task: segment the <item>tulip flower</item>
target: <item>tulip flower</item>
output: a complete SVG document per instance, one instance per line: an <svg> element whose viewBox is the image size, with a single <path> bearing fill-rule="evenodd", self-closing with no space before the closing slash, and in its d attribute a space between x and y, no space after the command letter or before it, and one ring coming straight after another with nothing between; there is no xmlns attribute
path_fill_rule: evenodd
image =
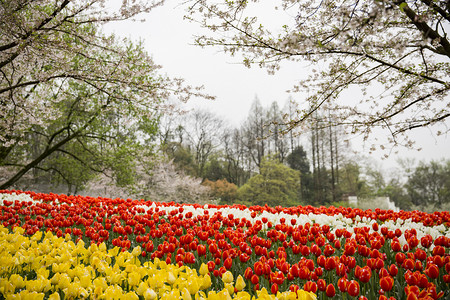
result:
<svg viewBox="0 0 450 300"><path fill-rule="evenodd" d="M298 290L297 293L297 299L302 300L316 300L317 298L315 294L314 293L302 290Z"/></svg>
<svg viewBox="0 0 450 300"><path fill-rule="evenodd" d="M386 292L391 291L392 287L393 289L394 280L393 278L389 276L385 276L385 277L380 278L379 283L380 287Z"/></svg>
<svg viewBox="0 0 450 300"><path fill-rule="evenodd" d="M334 297L336 293L334 285L331 283L326 286L326 290L325 290L327 297Z"/></svg>
<svg viewBox="0 0 450 300"><path fill-rule="evenodd" d="M239 275L236 281L236 282L235 286L238 291L242 291L245 287L246 285L244 280L242 276L240 275Z"/></svg>
<svg viewBox="0 0 450 300"><path fill-rule="evenodd" d="M348 282L347 287L347 291L350 296L354 297L358 296L360 291L360 287L358 282L354 280L352 280Z"/></svg>
<svg viewBox="0 0 450 300"><path fill-rule="evenodd" d="M232 283L234 279L233 276L233 274L229 271L225 271L227 272L223 273L222 277L222 281L225 283Z"/></svg>

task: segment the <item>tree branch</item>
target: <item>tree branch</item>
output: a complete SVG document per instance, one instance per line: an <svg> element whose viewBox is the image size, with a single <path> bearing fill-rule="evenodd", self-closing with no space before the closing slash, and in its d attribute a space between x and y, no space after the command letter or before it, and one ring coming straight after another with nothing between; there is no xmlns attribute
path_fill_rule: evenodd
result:
<svg viewBox="0 0 450 300"><path fill-rule="evenodd" d="M442 47L437 49L440 54L445 55L450 58L450 44L446 37L442 37L439 33L431 28L426 22L422 21L420 17L410 8L406 2L402 1L395 1L394 3L398 6L400 10L404 12L405 14L410 20L423 34L425 38L430 38L433 40L437 40Z"/></svg>

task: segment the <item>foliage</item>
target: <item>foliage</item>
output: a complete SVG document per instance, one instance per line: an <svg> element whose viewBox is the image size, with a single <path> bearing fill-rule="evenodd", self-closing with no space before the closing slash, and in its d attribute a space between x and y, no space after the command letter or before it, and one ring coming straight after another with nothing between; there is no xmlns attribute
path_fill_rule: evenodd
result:
<svg viewBox="0 0 450 300"><path fill-rule="evenodd" d="M306 152L303 147L304 146L298 146L287 156L286 161L290 168L300 171L301 174L306 174L310 173L310 167Z"/></svg>
<svg viewBox="0 0 450 300"><path fill-rule="evenodd" d="M207 179L206 178L202 184L203 185L209 187L211 191L211 196L215 199L219 199L221 204L232 204L236 198L238 189L236 185L233 183L228 182L226 179L220 179L215 181L211 181Z"/></svg>
<svg viewBox="0 0 450 300"><path fill-rule="evenodd" d="M406 184L406 188L413 204L416 205L427 205L432 204L439 208L445 203L450 203L450 161L440 163L436 161L432 161L428 163L422 162L421 161L409 178Z"/></svg>
<svg viewBox="0 0 450 300"><path fill-rule="evenodd" d="M450 12L447 1L399 1L387 0L351 1L347 0L301 1L282 0L281 4L262 1L229 1L191 0L188 17L202 24L209 32L196 38L196 43L201 46L218 46L231 55L242 54L244 66L256 65L266 68L271 73L276 72L284 61L308 61L322 69L313 69L309 77L292 88L294 92L308 92L307 104L298 110L296 117L287 120L291 128L308 125L305 121L322 109L334 115L335 123L347 125L352 133L361 133L367 138L376 126L385 129L387 142L412 146L412 142L405 133L414 128L433 125L450 117L448 102L450 89L450 44L448 35ZM346 96L347 91L358 93L353 101ZM386 143L379 146L384 149ZM274 19L283 20L277 23ZM442 133L436 128L437 134Z"/></svg>
<svg viewBox="0 0 450 300"><path fill-rule="evenodd" d="M382 194L389 197L391 201L393 201L398 208L405 210L410 210L412 206L412 203L410 198L405 190L398 180L394 179L392 179L382 190L379 194Z"/></svg>
<svg viewBox="0 0 450 300"><path fill-rule="evenodd" d="M205 167L205 171L204 172L203 177L205 180L216 181L224 179L228 179L227 177L227 173L223 161L220 161L221 158L217 155L213 155L208 161Z"/></svg>
<svg viewBox="0 0 450 300"><path fill-rule="evenodd" d="M197 165L195 163L194 158L192 154L188 148L179 143L173 142L162 145L162 149L165 154L171 159L172 159L174 164L188 174L188 175L195 176L197 175L198 171Z"/></svg>
<svg viewBox="0 0 450 300"><path fill-rule="evenodd" d="M349 162L344 165L340 171L340 179L339 190L344 194L361 197L365 197L369 195L370 191L368 186L365 180L361 178L361 166L354 162Z"/></svg>
<svg viewBox="0 0 450 300"><path fill-rule="evenodd" d="M242 186L238 189L238 197L240 200L253 205L266 205L274 206L278 205L285 206L294 205L299 203L300 189L300 172L292 169L286 166L275 159L266 156L261 162L260 173L250 178L247 183Z"/></svg>

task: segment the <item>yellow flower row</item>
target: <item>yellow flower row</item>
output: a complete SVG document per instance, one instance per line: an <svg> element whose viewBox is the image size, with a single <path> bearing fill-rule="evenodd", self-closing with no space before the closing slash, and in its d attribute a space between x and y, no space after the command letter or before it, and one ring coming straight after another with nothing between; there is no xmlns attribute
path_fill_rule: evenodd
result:
<svg viewBox="0 0 450 300"><path fill-rule="evenodd" d="M231 273L227 272L223 278L225 288L221 291L207 291L211 286L211 279L207 271L206 265L202 265L198 274L196 270L185 266L179 267L157 259L153 262L149 261L142 264L138 258L141 253L140 247L134 248L132 252L125 251L121 252L118 247L108 250L104 243L99 246L93 244L87 247L81 239L76 245L68 235L64 238L59 238L50 232L44 234L39 231L31 237L23 236L23 229L16 227L11 234L7 228L0 226L0 293L7 299L59 299L62 294L65 299L89 298L94 299L137 299L141 298L150 299L252 299L251 295L241 290L246 286L242 276L238 277L235 285ZM257 299L315 299L315 295L304 291L279 293L275 296L263 289L257 293ZM236 287L238 292L234 293Z"/></svg>

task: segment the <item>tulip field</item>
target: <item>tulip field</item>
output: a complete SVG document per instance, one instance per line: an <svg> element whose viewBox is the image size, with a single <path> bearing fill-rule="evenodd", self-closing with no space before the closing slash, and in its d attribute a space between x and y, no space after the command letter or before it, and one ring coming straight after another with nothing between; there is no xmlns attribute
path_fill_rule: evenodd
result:
<svg viewBox="0 0 450 300"><path fill-rule="evenodd" d="M450 212L427 213L416 211L363 210L348 208L300 206L287 208L279 207L234 205L230 206L164 203L140 200L100 198L2 190L0 196L0 299L341 299L450 299Z"/></svg>

